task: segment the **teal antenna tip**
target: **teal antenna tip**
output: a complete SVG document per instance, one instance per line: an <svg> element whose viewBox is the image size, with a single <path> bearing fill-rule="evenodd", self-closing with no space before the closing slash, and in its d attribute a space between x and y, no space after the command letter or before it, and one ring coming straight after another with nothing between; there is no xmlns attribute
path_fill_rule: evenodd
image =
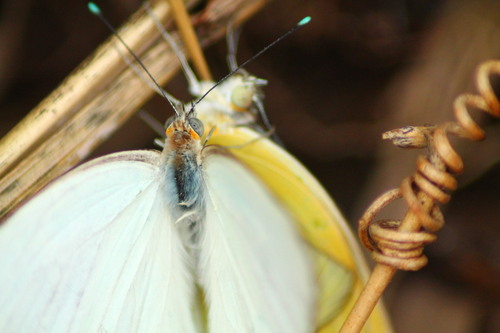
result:
<svg viewBox="0 0 500 333"><path fill-rule="evenodd" d="M96 15L100 15L101 14L101 10L100 9L95 3L91 2L90 3L89 1L88 6L89 11Z"/></svg>
<svg viewBox="0 0 500 333"><path fill-rule="evenodd" d="M307 16L303 18L298 24L300 26L304 25L310 22L311 21L311 17L309 16Z"/></svg>

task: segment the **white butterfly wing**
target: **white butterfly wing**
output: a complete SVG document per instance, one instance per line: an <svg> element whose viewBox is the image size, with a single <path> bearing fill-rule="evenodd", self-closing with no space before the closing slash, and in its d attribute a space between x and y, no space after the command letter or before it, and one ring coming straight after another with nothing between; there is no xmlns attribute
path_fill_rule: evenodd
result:
<svg viewBox="0 0 500 333"><path fill-rule="evenodd" d="M0 332L128 332L143 331L196 332L192 316L193 282L185 254L173 222L170 220L157 165L159 153L151 151L137 151L110 155L87 164L61 178L25 205L0 228L0 285L2 289L0 296Z"/></svg>
<svg viewBox="0 0 500 333"><path fill-rule="evenodd" d="M233 158L219 154L206 154L205 167L207 190L207 214L201 244L199 273L201 277L201 283L205 290L209 309L208 319L210 332L312 332L314 325L314 315L316 296L314 279L307 249L297 232L292 219L281 208L276 200L247 168Z"/></svg>

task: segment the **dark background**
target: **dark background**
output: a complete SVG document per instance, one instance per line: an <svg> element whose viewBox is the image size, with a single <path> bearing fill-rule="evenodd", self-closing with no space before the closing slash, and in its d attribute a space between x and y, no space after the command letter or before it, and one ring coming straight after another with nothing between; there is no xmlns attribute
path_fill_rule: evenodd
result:
<svg viewBox="0 0 500 333"><path fill-rule="evenodd" d="M500 58L500 6L498 1L472 0L448 1L335 1L329 0L307 1L273 1L245 25L240 42L238 57L242 63L308 14L313 18L311 23L246 67L252 74L269 80L265 102L268 114L289 151L299 158L322 182L354 226L371 200L386 190L395 187L414 170L415 152L402 151L379 139L383 131L407 125L438 123L452 119L452 100L460 93L475 92L473 85L474 70L483 59ZM489 138L481 143L454 142L464 158L466 172L458 178L460 187L444 210L447 224L438 234L438 242L426 248L431 264L417 273L398 273L385 296L397 332L500 332L500 247L499 243L500 201L500 125L491 118L484 123ZM58 84L109 35L108 30L87 11L85 1L32 0L2 1L0 29L0 136L4 134ZM99 155L114 151L151 147L155 134L138 119L132 119L94 154ZM117 26L140 6L139 0L99 2L108 18ZM221 41L207 50L208 62L215 78L227 74L225 41ZM164 100L154 99L143 108L163 119L170 115ZM181 99L188 100L185 81L180 76L167 86L167 90ZM402 213L395 208L390 214Z"/></svg>

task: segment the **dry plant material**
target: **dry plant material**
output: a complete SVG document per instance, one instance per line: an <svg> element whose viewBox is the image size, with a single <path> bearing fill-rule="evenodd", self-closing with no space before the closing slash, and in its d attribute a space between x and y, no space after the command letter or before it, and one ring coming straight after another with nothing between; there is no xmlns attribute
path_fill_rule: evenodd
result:
<svg viewBox="0 0 500 333"><path fill-rule="evenodd" d="M46 98L24 119L0 141L0 218L4 216L19 204L38 191L49 182L77 164L127 120L143 104L154 95L154 91L145 84L123 60L120 53L126 54L126 50L116 41L115 37L111 37L90 56L52 93ZM153 76L160 84L164 84L175 74L179 67L176 56L162 39L151 18L141 7L119 31L128 46L139 56ZM229 8L234 11L223 11L211 14L220 18L214 21L197 20L197 29L202 46L223 37L230 19L239 22L255 13L266 2L251 0L239 0L237 6ZM171 21L171 10L166 1L156 1L151 5L154 15L165 25ZM172 36L178 40L178 34L174 32ZM187 6L191 5L196 1L189 1Z"/></svg>
<svg viewBox="0 0 500 333"><path fill-rule="evenodd" d="M187 52L194 64L198 75L201 80L206 81L212 80L210 72L194 30L189 18L187 10L182 0L169 0L169 3L173 10L175 20L177 24L179 31L186 46Z"/></svg>
<svg viewBox="0 0 500 333"><path fill-rule="evenodd" d="M436 126L409 126L384 133L382 138L391 140L397 146L403 148L427 148L428 152L426 156L420 156L417 160L417 171L410 177L403 180L400 188L388 191L374 201L359 221L359 237L372 255L377 264L350 315L345 322L341 332L360 332L366 321L397 269L417 271L428 263L423 251L423 247L437 239L434 234L444 226L444 219L438 204L447 203L450 199L450 192L456 189L457 185L454 175L461 173L464 167L462 160L452 147L447 136L449 134L475 141L485 139L484 131L474 122L469 113L469 109L481 110L495 117L500 117L499 93L494 91L493 84L500 76L500 61L486 61L479 67L476 82L480 95L464 94L455 99L454 108L455 122L449 122ZM408 210L403 220L378 220L374 219L383 208L399 198L403 198L408 206Z"/></svg>

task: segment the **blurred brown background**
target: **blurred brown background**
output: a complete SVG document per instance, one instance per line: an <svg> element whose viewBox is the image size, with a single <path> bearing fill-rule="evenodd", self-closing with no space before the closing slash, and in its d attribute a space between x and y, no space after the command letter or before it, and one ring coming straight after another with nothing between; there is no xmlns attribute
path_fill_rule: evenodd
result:
<svg viewBox="0 0 500 333"><path fill-rule="evenodd" d="M493 58L500 59L500 2L494 0L422 1L325 0L309 1L289 0L273 2L244 26L237 57L241 63L307 15L313 18L311 23L248 66L248 72L269 80L265 103L268 114L287 148L312 170L335 199L353 226L371 200L384 191L397 186L402 179L413 171L416 152L400 150L380 140L383 131L402 126L435 123L451 120L452 101L459 93L474 92L473 81L474 70L481 61ZM500 332L500 164L500 122L485 118L487 140L481 143L454 141L464 160L467 171L459 178L460 188L444 208L447 225L439 234L438 242L426 249L431 264L418 273L398 273L385 298L397 332ZM28 0L2 1L0 28L0 135L4 135L22 117L63 80L109 33L101 23L86 11L86 1ZM138 119L132 119L99 150L96 155L122 150L152 147L154 133ZM138 0L97 2L116 27L141 5ZM216 78L227 74L225 41L221 41L207 50L208 62ZM168 104L157 98L143 108L164 120L170 113ZM188 100L184 78L178 77L166 89L176 96ZM393 218L402 212L392 209Z"/></svg>

